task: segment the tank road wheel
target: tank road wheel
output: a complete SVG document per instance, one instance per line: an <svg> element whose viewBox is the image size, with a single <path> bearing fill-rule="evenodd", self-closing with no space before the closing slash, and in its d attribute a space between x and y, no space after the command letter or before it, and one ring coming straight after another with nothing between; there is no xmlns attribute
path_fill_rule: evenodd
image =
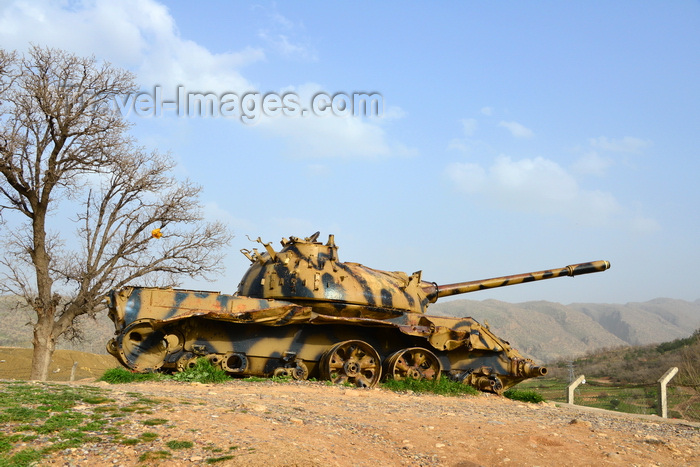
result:
<svg viewBox="0 0 700 467"><path fill-rule="evenodd" d="M307 365L300 360L286 364L285 366L276 368L273 372L273 377L290 377L295 380L304 380L308 379L309 371Z"/></svg>
<svg viewBox="0 0 700 467"><path fill-rule="evenodd" d="M153 371L159 369L163 364L168 351L169 341L165 334L162 330L155 330L150 320L136 321L130 325L118 336L116 344L121 361L134 371Z"/></svg>
<svg viewBox="0 0 700 467"><path fill-rule="evenodd" d="M403 380L409 378L419 380L423 379L439 381L441 370L441 365L439 359L431 351L418 347L414 347L401 350L394 353L387 359L385 375L386 379Z"/></svg>
<svg viewBox="0 0 700 467"><path fill-rule="evenodd" d="M352 340L339 343L330 348L322 357L320 363L320 374L322 379L327 379L336 384L350 383L358 387L374 387L380 379L381 373L380 357L374 348L365 342L357 340Z"/></svg>

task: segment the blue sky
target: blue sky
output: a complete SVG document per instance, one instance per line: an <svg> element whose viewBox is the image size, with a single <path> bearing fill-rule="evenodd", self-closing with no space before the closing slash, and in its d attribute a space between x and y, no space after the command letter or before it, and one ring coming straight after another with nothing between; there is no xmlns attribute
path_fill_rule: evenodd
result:
<svg viewBox="0 0 700 467"><path fill-rule="evenodd" d="M464 298L511 301L628 302L657 298L698 299L700 126L700 2L533 2L488 4L484 2L407 3L261 2L157 2L151 0L115 2L0 1L0 47L23 51L31 43L57 47L102 59L135 72L145 93L158 86L170 100L180 85L186 92L296 94L304 104L316 93L379 93L383 99L382 117L270 116L249 125L234 117L179 116L171 110L158 117L142 117L130 112L134 135L146 146L171 153L178 162L177 174L201 185L207 218L227 221L236 236L226 259L227 273L213 282L185 282L184 286L233 292L249 263L237 250L253 247L247 236L277 243L281 237L335 234L341 260L360 262L378 269L412 271L423 269L423 279L445 283L551 268L596 259L610 260L613 268L606 273L470 294Z"/></svg>

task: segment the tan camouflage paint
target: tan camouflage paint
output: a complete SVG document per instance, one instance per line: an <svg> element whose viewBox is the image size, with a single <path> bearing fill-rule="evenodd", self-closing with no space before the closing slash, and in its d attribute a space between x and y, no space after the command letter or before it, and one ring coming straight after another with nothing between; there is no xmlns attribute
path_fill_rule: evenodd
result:
<svg viewBox="0 0 700 467"><path fill-rule="evenodd" d="M252 263L234 295L203 291L129 287L111 293L109 306L111 318L115 324L116 335L107 348L125 366L136 371L175 371L186 367L203 355L233 375L273 376L283 374L303 379L311 376L369 386L376 384L384 370L386 377L437 377L444 374L486 391L499 393L525 379L545 374L546 369L523 357L507 343L471 318L436 317L423 314L428 305L442 296L566 275L570 276L605 270L610 264L603 261L569 266L560 269L443 286L421 280L421 273L408 274L375 270L356 263L340 263L333 237L324 245L316 241L318 234L304 240L293 237L282 241L283 248L278 253L267 243L264 252L243 250Z"/></svg>

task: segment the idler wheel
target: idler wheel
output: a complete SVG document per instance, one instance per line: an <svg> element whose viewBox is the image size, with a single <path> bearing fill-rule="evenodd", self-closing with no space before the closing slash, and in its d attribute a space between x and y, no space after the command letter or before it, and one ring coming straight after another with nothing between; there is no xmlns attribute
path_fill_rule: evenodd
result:
<svg viewBox="0 0 700 467"><path fill-rule="evenodd" d="M157 370L162 366L169 351L169 341L164 332L159 329L155 329L150 320L135 321L129 326L117 337L116 346L120 359L123 363L133 370L144 372Z"/></svg>
<svg viewBox="0 0 700 467"><path fill-rule="evenodd" d="M414 347L401 350L396 352L389 357L386 361L385 377L388 379L401 380L407 379L426 380L439 380L441 372L441 365L439 360L435 354L428 350L418 347Z"/></svg>
<svg viewBox="0 0 700 467"><path fill-rule="evenodd" d="M327 379L336 384L343 384L348 383L360 387L373 387L379 382L381 375L380 357L374 348L365 342L357 340L352 340L336 344L323 355L320 362L320 374L322 379Z"/></svg>
<svg viewBox="0 0 700 467"><path fill-rule="evenodd" d="M224 371L231 373L243 373L247 370L248 366L248 361L247 356L243 353L238 353L230 352L226 354L222 360L221 365Z"/></svg>

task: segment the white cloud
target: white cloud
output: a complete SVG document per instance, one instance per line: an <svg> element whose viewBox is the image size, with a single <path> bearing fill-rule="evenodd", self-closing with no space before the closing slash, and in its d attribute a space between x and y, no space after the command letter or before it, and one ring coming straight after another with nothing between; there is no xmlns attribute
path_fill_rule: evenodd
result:
<svg viewBox="0 0 700 467"><path fill-rule="evenodd" d="M530 138L534 136L533 131L521 124L517 122L511 122L501 121L498 125L505 128L509 130L514 137L523 138Z"/></svg>
<svg viewBox="0 0 700 467"><path fill-rule="evenodd" d="M612 165L613 161L609 158L601 157L596 151L591 151L580 158L573 164L573 170L578 173L582 174L600 176L604 176L606 173L608 168Z"/></svg>
<svg viewBox="0 0 700 467"><path fill-rule="evenodd" d="M235 52L215 54L194 42L182 38L173 19L165 6L151 0L129 0L117 2L100 0L74 5L44 0L30 3L17 1L6 6L0 13L0 40L4 47L25 50L30 43L61 48L83 56L94 55L136 72L140 83L146 87L158 85L174 89L180 83L190 90L219 92L248 90L254 87L237 71L243 66L264 59L264 53L260 48L245 47Z"/></svg>
<svg viewBox="0 0 700 467"><path fill-rule="evenodd" d="M469 148L468 147L465 140L457 138L453 139L449 141L447 149L450 150L456 150L462 152L467 152Z"/></svg>
<svg viewBox="0 0 700 467"><path fill-rule="evenodd" d="M615 225L637 229L652 230L655 224L653 220L634 216L622 207L611 193L595 190L584 190L570 173L555 162L541 157L530 159L513 160L509 157L499 156L487 167L474 163L451 163L446 170L446 174L458 190L471 195L479 195L498 208L513 211L565 217L578 224L593 226L602 224Z"/></svg>
<svg viewBox="0 0 700 467"><path fill-rule="evenodd" d="M261 118L254 128L264 133L285 139L291 156L300 157L323 158L341 157L366 157L415 156L418 151L391 139L383 128L384 119L375 117L369 118L327 116L323 117L310 115L306 117L289 117ZM312 97L323 89L318 84L308 83L297 88L290 88L286 90L296 92L300 97L301 102L310 102ZM389 110L392 119L400 118L403 112L398 109L394 111Z"/></svg>
<svg viewBox="0 0 700 467"><path fill-rule="evenodd" d="M276 6L272 5L272 13L267 12L268 20L265 28L258 31L258 37L265 41L271 48L284 57L288 59L306 61L315 61L319 59L316 50L308 44L308 41L300 37L300 33L303 33L304 28L303 24L298 24L290 20L276 11Z"/></svg>
<svg viewBox="0 0 700 467"><path fill-rule="evenodd" d="M613 152L636 153L640 153L645 148L651 145L651 141L632 137L626 137L619 139L610 138L602 136L597 138L591 138L589 141L592 147L607 151Z"/></svg>
<svg viewBox="0 0 700 467"><path fill-rule="evenodd" d="M453 163L447 166L447 175L455 184L458 189L466 193L478 193L484 190L487 180L487 174L485 169L476 163Z"/></svg>
<svg viewBox="0 0 700 467"><path fill-rule="evenodd" d="M462 130L463 137L453 139L449 141L447 148L449 150L455 150L467 154L482 154L491 152L491 148L483 141L473 138L474 135L479 127L479 120L472 118L459 120Z"/></svg>
<svg viewBox="0 0 700 467"><path fill-rule="evenodd" d="M286 34L276 34L272 32L264 30L260 30L257 36L265 41L284 57L306 61L316 61L318 58L316 51L306 45L292 42L292 40Z"/></svg>
<svg viewBox="0 0 700 467"><path fill-rule="evenodd" d="M358 118L318 117L296 118L262 119L260 125L253 127L269 135L285 138L290 155L298 157L326 158L339 157L371 157L408 156L417 155L417 151L400 143L391 141L384 130L377 124L369 123Z"/></svg>
<svg viewBox="0 0 700 467"><path fill-rule="evenodd" d="M395 106L389 106L384 112L381 117L383 121L394 120L404 118L408 115L401 107Z"/></svg>
<svg viewBox="0 0 700 467"><path fill-rule="evenodd" d="M491 107L483 107L480 111L482 114L488 116L492 116L494 112L494 109Z"/></svg>
<svg viewBox="0 0 700 467"><path fill-rule="evenodd" d="M119 2L97 0L74 4L44 0L32 3L19 0L0 7L0 42L5 47L25 50L29 43L48 44L82 55L93 54L136 72L139 81L146 92L157 85L162 87L162 100L172 101L180 84L186 93L233 93L239 96L252 92L264 94L273 90L263 89L246 79L241 72L241 68L267 58L263 48L242 44L239 49L225 53L214 53L196 42L182 38L166 6L151 0L127 0ZM265 118L266 123L257 127L268 135L283 139L295 155L318 157L370 157L396 155L415 155L417 151L389 138L384 128L388 121L404 117L404 111L396 106L387 108L383 118ZM293 39L304 25L296 25L279 14L263 12L259 13L267 18L270 30L260 33L264 40L277 51L288 56L312 58L313 51ZM309 90L322 91L319 85L303 85L297 87L304 103L310 102ZM239 119L231 118L232 124L239 124Z"/></svg>

